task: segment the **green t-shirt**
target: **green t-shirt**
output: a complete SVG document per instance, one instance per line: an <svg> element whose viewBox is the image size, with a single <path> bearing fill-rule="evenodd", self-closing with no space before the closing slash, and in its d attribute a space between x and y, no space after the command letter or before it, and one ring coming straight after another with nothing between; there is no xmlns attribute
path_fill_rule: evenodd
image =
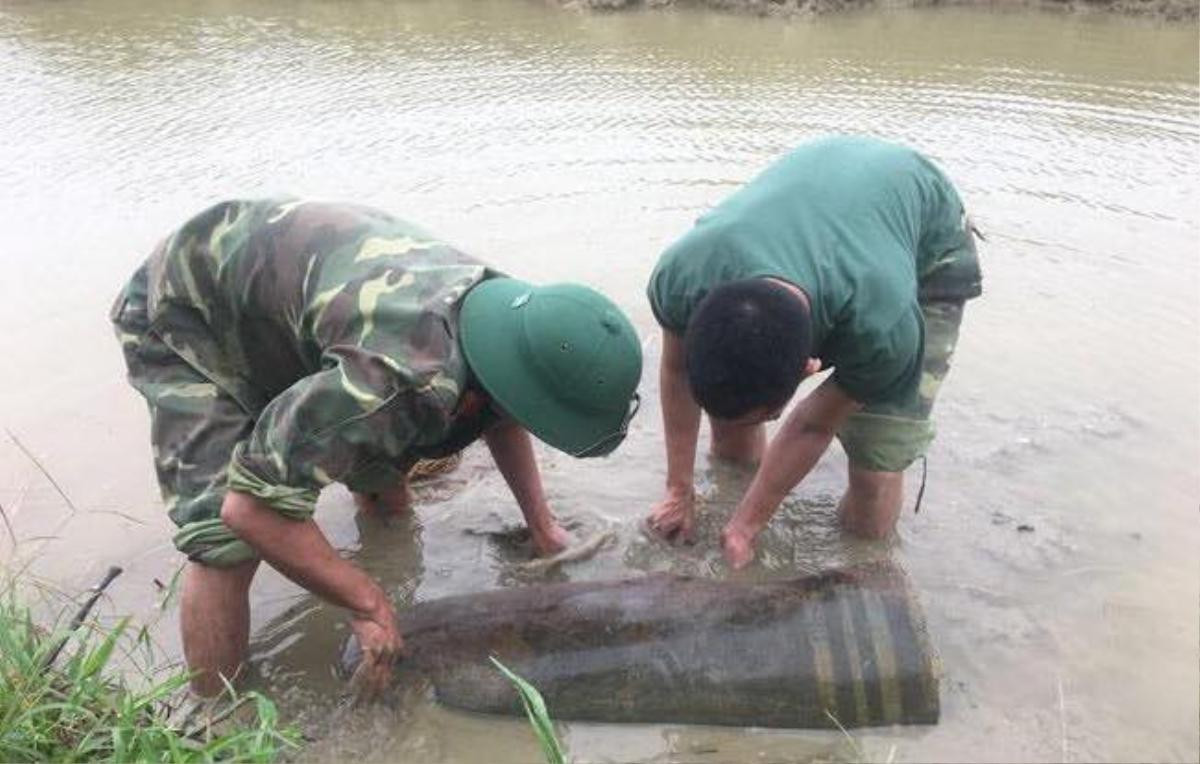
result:
<svg viewBox="0 0 1200 764"><path fill-rule="evenodd" d="M810 298L815 356L834 371L834 380L851 397L864 404L899 402L914 394L920 380L924 329L918 301L918 282L948 257L971 246L962 202L950 182L930 161L912 149L871 138L838 136L808 142L778 161L699 220L693 229L665 250L649 280L648 295L657 320L664 328L682 334L695 307L711 289L729 281L772 276L800 286Z"/></svg>

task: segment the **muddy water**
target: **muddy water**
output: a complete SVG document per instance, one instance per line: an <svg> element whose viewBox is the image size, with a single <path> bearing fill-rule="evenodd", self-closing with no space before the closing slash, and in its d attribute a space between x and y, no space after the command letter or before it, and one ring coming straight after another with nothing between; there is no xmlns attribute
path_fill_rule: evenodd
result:
<svg viewBox="0 0 1200 764"><path fill-rule="evenodd" d="M938 727L862 732L853 745L837 734L658 726L562 725L572 759L581 762L777 762L893 757L897 760L1197 759L1200 503L1200 288L1196 29L1127 19L963 10L886 12L789 24L697 13L580 16L521 1L132 3L128 1L0 4L0 359L0 422L15 438L0 436L0 499L20 545L2 530L0 550L51 587L85 587L113 561L127 566L108 610L159 619L162 648L177 656L174 610L157 611L158 588L178 567L152 483L144 406L125 385L104 312L115 290L162 233L204 204L228 195L282 192L369 202L415 219L515 274L536 280L577 279L599 285L627 309L647 341L648 369L655 368L659 344L641 289L657 252L704 210L800 139L834 131L861 131L906 141L934 156L956 179L985 234L986 296L969 307L954 371L940 401L923 510L904 515L894 544L851 544L837 533L832 516L845 464L832 452L775 519L751 576L776 576L882 553L900 559L921 594L943 665L943 721ZM315 739L307 755L370 760L532 762L538 753L523 723L448 712L413 683L386 707L346 711L330 667L342 616L267 573L255 585L255 685L269 689ZM332 538L405 601L523 582L515 506L477 448L456 475L421 489L417 518L388 528L355 520L346 493L327 492L318 516ZM664 472L655 374L643 381L644 407L623 450L606 462L578 462L545 451L542 463L553 506L581 535L616 527L622 542L558 577L601 578L658 569L726 576L713 539L747 477L701 459L702 544L680 552L645 542L631 528L659 492ZM53 475L62 495L17 443Z"/></svg>

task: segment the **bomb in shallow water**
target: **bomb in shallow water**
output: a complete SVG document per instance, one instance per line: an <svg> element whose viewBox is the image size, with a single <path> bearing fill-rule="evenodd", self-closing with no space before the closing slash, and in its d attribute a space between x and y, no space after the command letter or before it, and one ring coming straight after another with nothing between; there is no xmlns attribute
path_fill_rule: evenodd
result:
<svg viewBox="0 0 1200 764"><path fill-rule="evenodd" d="M401 614L400 625L410 654L396 679L402 682L411 670L428 676L440 702L452 707L484 713L521 714L520 702L511 684L487 660L493 655L538 687L555 719L609 722L678 723L799 728L843 727L937 723L939 715L938 679L922 613L901 569L883 561L790 580L757 583L709 580L659 574L619 581L558 583L451 597L420 603ZM361 657L357 644L349 642L342 657L343 671L353 671Z"/></svg>

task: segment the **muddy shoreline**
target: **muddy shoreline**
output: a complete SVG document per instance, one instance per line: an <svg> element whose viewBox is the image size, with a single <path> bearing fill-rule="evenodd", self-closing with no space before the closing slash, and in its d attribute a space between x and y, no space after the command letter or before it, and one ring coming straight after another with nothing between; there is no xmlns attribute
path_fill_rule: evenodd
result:
<svg viewBox="0 0 1200 764"><path fill-rule="evenodd" d="M549 0L555 4L572 10L613 11L644 8L667 8L689 6L768 17L789 18L863 9L876 8L981 5L1037 8L1046 11L1064 13L1114 13L1170 21L1194 22L1200 15L1200 0Z"/></svg>

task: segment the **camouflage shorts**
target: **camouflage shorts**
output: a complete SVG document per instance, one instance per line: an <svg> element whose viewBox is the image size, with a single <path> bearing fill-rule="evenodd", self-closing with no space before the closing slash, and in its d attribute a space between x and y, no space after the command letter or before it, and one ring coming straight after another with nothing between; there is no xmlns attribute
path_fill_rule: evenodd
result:
<svg viewBox="0 0 1200 764"><path fill-rule="evenodd" d="M923 367L919 388L910 399L897 403L872 405L850 416L838 433L838 437L852 465L872 471L901 472L925 453L935 434L931 413L937 393L946 377L957 341L966 301L981 294L981 274L974 236L967 234L967 245L939 261L921 280L919 297L925 326ZM969 221L964 220L964 228L974 231Z"/></svg>

